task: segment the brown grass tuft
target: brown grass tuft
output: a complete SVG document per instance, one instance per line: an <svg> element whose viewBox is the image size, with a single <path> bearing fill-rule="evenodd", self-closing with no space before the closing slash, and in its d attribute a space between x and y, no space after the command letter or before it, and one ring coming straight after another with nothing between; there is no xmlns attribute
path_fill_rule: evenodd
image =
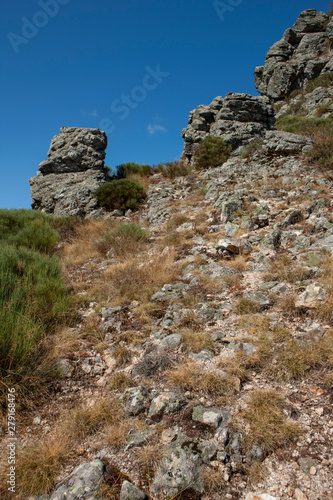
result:
<svg viewBox="0 0 333 500"><path fill-rule="evenodd" d="M255 445L259 445L265 450L271 451L275 449L286 445L301 433L297 424L287 419L282 410L284 405L283 401L280 395L274 391L268 390L255 390L252 394L246 410L242 414L243 418L250 424L251 432L245 437L244 444L247 449Z"/></svg>

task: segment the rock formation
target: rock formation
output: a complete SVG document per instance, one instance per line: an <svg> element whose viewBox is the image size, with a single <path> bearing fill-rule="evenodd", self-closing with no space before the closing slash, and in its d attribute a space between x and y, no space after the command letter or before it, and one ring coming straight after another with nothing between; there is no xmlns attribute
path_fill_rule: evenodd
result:
<svg viewBox="0 0 333 500"><path fill-rule="evenodd" d="M260 66L255 69L255 83L257 91L273 100L279 100L289 95L292 91L303 87L308 81L333 70L333 52L332 48L333 36L333 20L325 13L310 9L301 13L293 27L286 30L281 40L275 43L269 50L266 56L265 66Z"/></svg>
<svg viewBox="0 0 333 500"><path fill-rule="evenodd" d="M223 137L226 143L231 145L233 149L246 145L254 139L262 138L268 151L277 150L283 153L291 153L304 152L311 148L311 141L306 138L275 131L275 112L273 107L270 103L288 96L293 90L298 89L306 85L308 81L333 70L333 52L331 48L333 40L333 21L328 14L314 10L307 10L302 12L292 28L286 30L281 40L273 45L267 53L265 66L257 67L255 71L255 82L257 90L261 93L262 97L255 97L248 94L228 93L225 98L216 97L210 105L200 105L190 113L188 125L182 132L185 143L181 159L192 163L199 146L200 141L208 135ZM329 89L315 89L313 97L309 101L309 108L316 109L320 105L330 101L331 93Z"/></svg>
<svg viewBox="0 0 333 500"><path fill-rule="evenodd" d="M107 172L104 165L105 151L107 144L106 134L98 129L64 127L60 129L60 134L55 136L51 143L47 159L40 164L37 176L29 180L32 200L32 208L59 216L97 214L98 204L93 194L100 184L107 180Z"/></svg>
<svg viewBox="0 0 333 500"><path fill-rule="evenodd" d="M200 105L195 110L191 111L187 128L183 129L182 136L185 141L182 158L191 161L192 157L197 151L200 141L208 135L223 137L227 143L232 145L233 148L246 144L255 137L264 136L266 130L274 130L275 114L273 107L269 103L269 99L265 97L254 97L248 94L236 93L228 93L224 99L221 97L216 97L210 105Z"/></svg>

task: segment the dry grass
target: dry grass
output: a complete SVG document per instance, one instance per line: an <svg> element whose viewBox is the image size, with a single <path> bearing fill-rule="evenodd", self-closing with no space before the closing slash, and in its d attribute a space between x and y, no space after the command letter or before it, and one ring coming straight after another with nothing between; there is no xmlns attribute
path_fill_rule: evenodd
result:
<svg viewBox="0 0 333 500"><path fill-rule="evenodd" d="M73 451L80 440L103 430L107 426L123 427L124 415L119 403L103 397L94 404L73 409L66 413L60 421L54 425L53 432L40 441L33 440L27 442L23 448L18 450L17 463L17 488L24 496L21 498L26 498L30 495L42 495L48 493L54 485L54 481L59 474L63 465L67 463Z"/></svg>
<svg viewBox="0 0 333 500"><path fill-rule="evenodd" d="M333 256L331 255L325 258L321 264L322 269L324 271L320 281L325 287L327 295L326 300L316 308L316 315L321 319L325 321L332 321L333 301Z"/></svg>
<svg viewBox="0 0 333 500"><path fill-rule="evenodd" d="M167 256L155 255L145 259L133 258L121 264L114 265L108 268L103 279L95 284L97 285L90 291L92 297L100 301L105 301L109 304L116 305L127 303L129 301L137 300L141 302L149 302L152 295L159 290L166 283L171 283L178 278L179 273L177 264L174 263L174 255L172 251Z"/></svg>
<svg viewBox="0 0 333 500"><path fill-rule="evenodd" d="M49 492L54 484L55 479L61 470L62 467L69 459L72 447L72 440L70 434L63 428L57 428L53 434L42 441L34 441L29 443L17 456L16 469L17 472L16 477L18 491L22 494L21 499L25 493L26 498L30 495L42 495Z"/></svg>
<svg viewBox="0 0 333 500"><path fill-rule="evenodd" d="M232 377L227 377L215 371L211 371L203 372L202 367L194 363L189 362L180 366L166 373L167 380L179 388L184 391L198 392L206 395L215 396L223 396L234 392L234 390L237 385L236 380Z"/></svg>
<svg viewBox="0 0 333 500"><path fill-rule="evenodd" d="M208 499L209 498L225 498L225 491L227 483L224 479L220 469L214 469L208 466L204 466L202 469L202 482L205 495L209 495Z"/></svg>
<svg viewBox="0 0 333 500"><path fill-rule="evenodd" d="M224 265L228 266L234 269L235 269L241 273L246 271L248 266L247 259L247 257L243 255L238 255L234 258L230 260L220 261L221 264Z"/></svg>
<svg viewBox="0 0 333 500"><path fill-rule="evenodd" d="M110 390L114 390L119 392L123 392L127 388L136 386L137 384L123 372L117 372L112 376L108 382L108 387Z"/></svg>
<svg viewBox="0 0 333 500"><path fill-rule="evenodd" d="M234 308L236 313L244 315L245 314L255 313L259 312L262 308L260 305L251 300L244 297L238 301Z"/></svg>
<svg viewBox="0 0 333 500"><path fill-rule="evenodd" d="M268 272L264 274L263 281L275 281L293 283L304 280L309 277L309 270L294 262L288 254L284 253L276 256L271 259L270 264L270 268Z"/></svg>
<svg viewBox="0 0 333 500"><path fill-rule="evenodd" d="M300 434L300 430L297 424L287 419L283 411L284 403L280 395L274 391L268 390L257 390L252 393L246 410L242 412L242 416L249 424L251 429L244 441L244 448L249 449L255 445L259 445L266 451L272 451L280 447L286 446L287 444Z"/></svg>
<svg viewBox="0 0 333 500"><path fill-rule="evenodd" d="M71 240L65 243L62 248L60 254L61 260L65 267L71 267L83 263L90 258L98 257L100 254L96 245L96 241L101 238L103 234L115 225L109 221L95 220L86 220L85 222L77 226L75 230L75 237Z"/></svg>
<svg viewBox="0 0 333 500"><path fill-rule="evenodd" d="M249 314L243 316L238 319L237 325L247 331L247 332L253 334L267 332L269 328L270 320L269 318L261 314Z"/></svg>
<svg viewBox="0 0 333 500"><path fill-rule="evenodd" d="M118 368L119 367L129 363L130 362L132 358L132 354L131 352L125 345L119 344L120 345L116 346L112 353L113 356L116 360Z"/></svg>
<svg viewBox="0 0 333 500"><path fill-rule="evenodd" d="M182 342L187 352L192 352L197 353L205 349L214 351L214 343L210 335L190 329L186 329L181 332Z"/></svg>
<svg viewBox="0 0 333 500"><path fill-rule="evenodd" d="M276 304L279 309L287 316L293 317L298 315L299 311L296 307L296 302L298 298L297 294L295 293L286 293L276 300Z"/></svg>
<svg viewBox="0 0 333 500"><path fill-rule="evenodd" d="M321 368L333 368L333 330L329 330L321 339L316 342L312 342L307 346L300 346L295 341L291 341L282 349L276 352L272 363L268 364L265 371L268 375L272 376L276 379L298 379L308 375L313 370Z"/></svg>

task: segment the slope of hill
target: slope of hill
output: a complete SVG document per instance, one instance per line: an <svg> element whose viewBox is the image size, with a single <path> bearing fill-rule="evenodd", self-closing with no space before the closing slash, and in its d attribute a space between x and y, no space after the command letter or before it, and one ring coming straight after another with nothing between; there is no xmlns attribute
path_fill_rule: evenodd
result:
<svg viewBox="0 0 333 500"><path fill-rule="evenodd" d="M215 99L210 106L200 106L190 116L189 126L183 132L185 143L182 163L168 164L154 171L128 169L127 176L144 184L148 195L138 210L105 212L102 218L71 221L61 232L55 252L74 298L78 315L44 339L36 372L46 378L42 401L31 396L28 409L21 406L16 450L15 493L8 492L6 450L2 454L1 498L45 500L82 499L221 499L272 500L293 498L297 500L329 499L333 496L332 451L333 314L332 117L332 74L328 71L277 103L237 93ZM319 29L314 19L325 19L319 30L329 29L328 15L301 14L298 30ZM224 139L234 150L222 149L227 161L214 163L216 141L203 142L212 135ZM206 162L198 162L202 144L210 144ZM2 432L5 438L7 421L3 411ZM276 131L273 104L277 112Z"/></svg>

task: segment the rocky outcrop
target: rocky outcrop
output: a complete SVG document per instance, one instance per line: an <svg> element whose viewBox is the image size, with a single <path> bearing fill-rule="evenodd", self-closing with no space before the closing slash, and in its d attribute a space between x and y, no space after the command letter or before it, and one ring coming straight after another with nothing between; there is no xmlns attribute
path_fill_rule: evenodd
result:
<svg viewBox="0 0 333 500"><path fill-rule="evenodd" d="M182 159L191 162L198 149L200 141L208 135L223 137L226 143L231 145L234 149L249 142L252 138L264 136L266 130L270 130L274 129L275 117L275 113L273 108L266 97L255 97L248 94L240 93L228 93L224 99L221 97L216 97L210 105L200 105L194 110L190 112L188 127L182 131L182 136L185 141Z"/></svg>
<svg viewBox="0 0 333 500"><path fill-rule="evenodd" d="M323 74L333 70L333 53L332 49L333 35L333 20L328 14L310 9L301 13L293 27L286 30L281 40L277 42L269 49L264 66L260 66L255 69L255 85L259 93L274 100L282 99L287 96L294 90L304 87L308 81L316 78Z"/></svg>
<svg viewBox="0 0 333 500"><path fill-rule="evenodd" d="M107 172L104 165L105 151L107 144L106 134L98 129L64 127L60 129L60 134L55 136L52 140L48 154L48 159L40 163L37 175L29 180L32 200L32 208L58 216L79 215L93 214L98 208L98 204L93 195L98 186L107 180Z"/></svg>

